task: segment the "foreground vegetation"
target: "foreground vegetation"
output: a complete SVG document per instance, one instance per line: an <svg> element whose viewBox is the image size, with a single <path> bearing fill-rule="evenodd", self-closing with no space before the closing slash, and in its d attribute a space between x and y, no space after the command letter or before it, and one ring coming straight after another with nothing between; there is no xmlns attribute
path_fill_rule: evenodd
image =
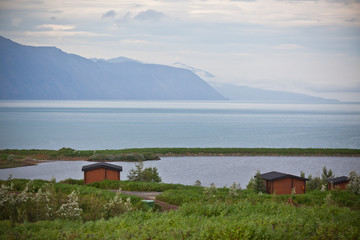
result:
<svg viewBox="0 0 360 240"><path fill-rule="evenodd" d="M58 150L41 150L37 149L25 150L8 149L4 150L0 150L0 168L4 168L24 166L39 163L35 160L78 160L101 161L136 161L157 160L161 156L244 156L360 156L360 149L322 149L310 148L306 149L296 148L285 148L281 149L269 148L143 148L112 150L77 150L69 148L62 148Z"/></svg>
<svg viewBox="0 0 360 240"><path fill-rule="evenodd" d="M303 195L279 195L259 194L252 190L242 190L238 184L234 184L228 188L217 188L213 185L209 187L189 186L151 182L117 181L106 180L101 182L94 183L84 186L82 180L69 179L59 183L36 180L32 182L32 195L37 195L40 189L45 189L46 184L53 184L55 195L60 196L57 201L59 205L66 204L67 200L74 190L78 192L79 206L82 210L79 216L75 218L58 216L46 217L40 221L34 218L9 218L3 213L10 208L1 208L0 239L360 239L360 195L349 191L334 190L330 191L321 191L315 190ZM103 189L118 189L120 186L123 190L140 191L159 191L164 192L156 199L181 206L177 211L164 212L144 207L138 198L131 198L131 204L129 208L119 212L111 211L104 214L104 207L115 201L117 194ZM0 182L7 186L13 185L12 194L22 195L29 181L16 179ZM34 213L35 206L18 205L13 214L18 214L27 210ZM291 198L295 206L285 203ZM127 196L119 195L126 200Z"/></svg>

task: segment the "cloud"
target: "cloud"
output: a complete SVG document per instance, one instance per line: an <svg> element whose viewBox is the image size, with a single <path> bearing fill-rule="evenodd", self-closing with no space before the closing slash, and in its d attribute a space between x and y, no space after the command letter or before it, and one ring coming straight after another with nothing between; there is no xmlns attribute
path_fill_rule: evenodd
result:
<svg viewBox="0 0 360 240"><path fill-rule="evenodd" d="M38 29L45 29L55 31L62 31L71 30L76 28L76 26L70 25L64 25L48 24L45 24L37 26Z"/></svg>
<svg viewBox="0 0 360 240"><path fill-rule="evenodd" d="M115 11L113 10L111 10L107 12L102 15L101 19L114 19L116 16L117 15Z"/></svg>
<svg viewBox="0 0 360 240"><path fill-rule="evenodd" d="M20 18L15 18L11 19L11 22L12 26L16 26L15 27L19 26L22 22L23 20Z"/></svg>
<svg viewBox="0 0 360 240"><path fill-rule="evenodd" d="M157 21L166 16L164 13L160 12L150 9L149 10L143 11L139 13L139 14L134 17L135 20L147 21L148 20Z"/></svg>

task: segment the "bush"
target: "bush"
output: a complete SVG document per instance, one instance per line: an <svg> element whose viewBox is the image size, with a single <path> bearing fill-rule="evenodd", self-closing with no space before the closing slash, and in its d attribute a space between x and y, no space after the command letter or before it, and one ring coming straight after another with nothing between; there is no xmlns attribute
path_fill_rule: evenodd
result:
<svg viewBox="0 0 360 240"><path fill-rule="evenodd" d="M261 177L260 176L260 171L258 170L255 176L255 178L253 188L257 193L265 193L266 191L264 183L264 179Z"/></svg>
<svg viewBox="0 0 360 240"><path fill-rule="evenodd" d="M88 161L122 161L133 162L151 160L160 160L160 158L158 156L151 153L144 153L140 154L136 153L127 153L125 154L95 154L91 155L88 159Z"/></svg>
<svg viewBox="0 0 360 240"><path fill-rule="evenodd" d="M215 199L217 193L217 189L214 183L211 183L209 187L205 187L203 190L204 198L206 201L213 199Z"/></svg>
<svg viewBox="0 0 360 240"><path fill-rule="evenodd" d="M151 168L147 168L143 169L144 167L144 165L142 161L135 163L135 169L131 169L127 177L130 181L134 181L153 182L161 182L161 178L158 174L157 169L156 167Z"/></svg>
<svg viewBox="0 0 360 240"><path fill-rule="evenodd" d="M360 175L358 174L354 171L352 171L351 173L350 171L349 178L350 180L348 186L347 184L347 189L352 192L358 194L360 194Z"/></svg>
<svg viewBox="0 0 360 240"><path fill-rule="evenodd" d="M101 190L92 187L71 185L67 184L55 183L51 181L35 180L37 181L21 181L16 179L3 182L0 186L0 220L10 219L13 222L22 222L26 221L35 222L41 220L52 220L56 218L69 219L74 219L95 220L105 217L111 217L132 209L141 208L141 203L140 198L134 196L128 197L123 196L120 192L116 194L113 192ZM20 192L16 191L14 182L19 186ZM99 206L115 206L104 209ZM121 202L125 207L119 208ZM118 208L123 210L119 212Z"/></svg>

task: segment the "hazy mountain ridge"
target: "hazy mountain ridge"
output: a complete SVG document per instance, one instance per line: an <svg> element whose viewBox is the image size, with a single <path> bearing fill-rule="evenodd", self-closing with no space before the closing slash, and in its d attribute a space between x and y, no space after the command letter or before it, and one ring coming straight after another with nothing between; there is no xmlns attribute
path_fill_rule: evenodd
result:
<svg viewBox="0 0 360 240"><path fill-rule="evenodd" d="M304 94L290 92L269 90L262 89L245 86L239 86L231 84L211 84L217 91L225 97L231 100L241 101L248 102L275 102L298 103L335 103L340 101L333 99L327 99Z"/></svg>
<svg viewBox="0 0 360 240"><path fill-rule="evenodd" d="M326 99L303 94L280 91L275 91L229 84L219 84L215 76L207 71L192 67L179 62L173 63L174 67L154 64L146 64L134 59L123 57L119 57L106 60L93 58L87 59L77 55L66 53L55 47L35 47L22 45L0 36L0 99L27 99L90 100L213 100L222 100L226 99L249 102L302 102L306 103L331 102L339 102L338 100Z"/></svg>
<svg viewBox="0 0 360 240"><path fill-rule="evenodd" d="M190 70L210 84L217 91L226 98L230 100L248 102L275 102L298 103L302 102L307 103L337 102L341 102L337 100L331 99L327 99L304 94L282 91L277 91L251 87L247 86L241 86L233 84L223 84L219 82L215 75L207 71L197 68L195 68L179 62L177 62L172 65L176 66Z"/></svg>
<svg viewBox="0 0 360 240"><path fill-rule="evenodd" d="M0 36L0 99L48 99L71 100L101 99L106 100L223 100L225 99L208 84L192 72L188 70L162 65L140 63L136 61L122 61L126 59L119 58L108 61L93 61L74 54L68 54L54 47L34 47L21 45Z"/></svg>

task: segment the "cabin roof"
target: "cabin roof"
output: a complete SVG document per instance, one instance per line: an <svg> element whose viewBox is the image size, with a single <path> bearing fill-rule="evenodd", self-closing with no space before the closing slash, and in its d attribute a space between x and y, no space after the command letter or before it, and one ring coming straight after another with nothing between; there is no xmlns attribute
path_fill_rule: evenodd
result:
<svg viewBox="0 0 360 240"><path fill-rule="evenodd" d="M350 181L349 180L347 176L340 176L342 177L331 178L333 179L328 179L329 184L330 182L334 184L340 184L346 182Z"/></svg>
<svg viewBox="0 0 360 240"><path fill-rule="evenodd" d="M111 164L104 162L99 162L101 163L97 163L83 166L82 169L82 171L86 171L91 170L102 168L118 171L122 171L122 166Z"/></svg>
<svg viewBox="0 0 360 240"><path fill-rule="evenodd" d="M266 180L273 181L282 179L287 178L293 178L295 179L307 181L309 179L293 175L279 172L273 171L270 172L258 175L262 178Z"/></svg>

